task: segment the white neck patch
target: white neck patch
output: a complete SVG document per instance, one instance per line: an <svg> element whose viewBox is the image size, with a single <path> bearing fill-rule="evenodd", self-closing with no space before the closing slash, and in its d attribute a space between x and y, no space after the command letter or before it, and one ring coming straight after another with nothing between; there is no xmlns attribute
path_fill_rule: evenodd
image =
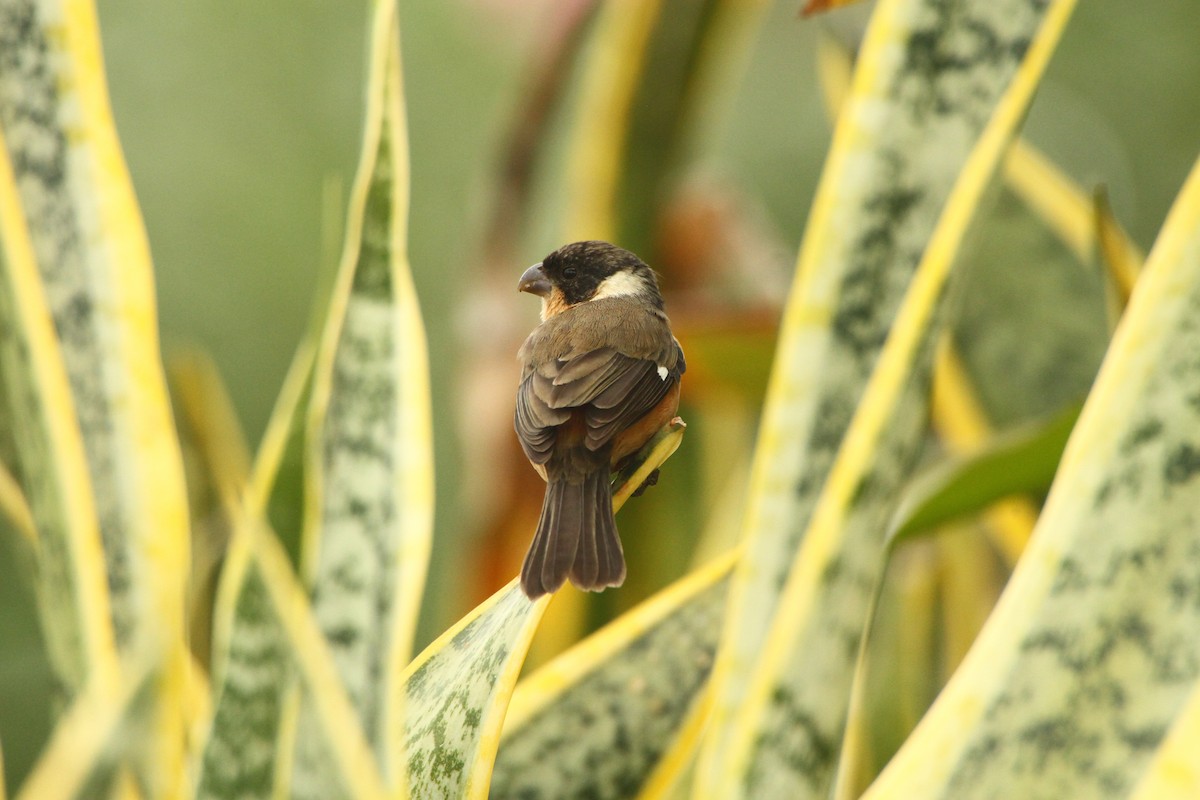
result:
<svg viewBox="0 0 1200 800"><path fill-rule="evenodd" d="M597 300L607 298L640 294L644 291L645 285L644 281L633 273L623 270L607 277L601 282L591 300Z"/></svg>

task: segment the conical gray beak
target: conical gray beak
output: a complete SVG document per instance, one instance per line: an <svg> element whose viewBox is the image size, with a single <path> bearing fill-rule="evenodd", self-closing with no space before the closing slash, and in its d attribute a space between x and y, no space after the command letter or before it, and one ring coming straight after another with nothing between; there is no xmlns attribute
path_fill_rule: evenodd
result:
<svg viewBox="0 0 1200 800"><path fill-rule="evenodd" d="M526 270L519 279L518 291L526 292L543 297L549 296L552 288L550 282L543 271L540 261Z"/></svg>

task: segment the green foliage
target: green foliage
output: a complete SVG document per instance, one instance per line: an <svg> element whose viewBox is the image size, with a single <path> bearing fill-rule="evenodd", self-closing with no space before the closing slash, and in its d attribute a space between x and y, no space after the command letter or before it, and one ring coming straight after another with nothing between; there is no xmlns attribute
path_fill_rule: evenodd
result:
<svg viewBox="0 0 1200 800"><path fill-rule="evenodd" d="M970 455L942 462L936 469L914 481L906 493L891 525L889 544L894 547L909 538L963 516L976 514L998 500L1017 494L1043 495L1051 484L1067 441L1078 417L1079 409L1072 407L1049 421L1021 430L999 435L985 448Z"/></svg>
<svg viewBox="0 0 1200 800"><path fill-rule="evenodd" d="M410 254L410 107L422 107L427 75L402 72L400 16L391 0L371 4L362 145L335 276L296 354L252 466L225 387L205 357L172 357L168 399L147 239L109 113L94 9L89 4L0 0L0 532L10 564L29 564L30 593L2 591L5 611L35 601L41 638L2 625L0 645L49 675L16 716L0 706L0 797L222 798L227 797L800 797L1189 796L1200 793L1200 774L1189 761L1200 724L1196 586L1200 584L1200 419L1200 166L1182 190L1139 279L1142 260L1103 193L1081 190L1019 137L1072 8L1072 0L879 0L859 42L857 9L835 12L818 54L836 129L785 301L778 238L738 193L698 179L696 166L756 38L775 34L764 10L721 1L566 3L534 47L544 60L515 127L484 242L487 267L461 282ZM510 578L541 495L519 455L490 434L508 426L496 398L512 396L511 340L527 321L485 310L510 307L526 239L617 237L662 270L673 322L690 360L685 395L689 445L623 524L634 581L588 605L573 589L531 603ZM471 418L463 479L442 490L453 506L477 490L494 530L472 542L433 535L435 402L449 366L444 308L417 292L438 279L457 286L474 342L460 397ZM679 448L686 425L673 420L613 479L615 509ZM472 609L420 651L419 617L448 596ZM671 582L689 546L726 554ZM558 648L565 651L522 679L524 664ZM788 210L807 201L781 180ZM0 690L26 686L0 669ZM639 586L661 590L637 605ZM428 213L418 190L413 219Z"/></svg>

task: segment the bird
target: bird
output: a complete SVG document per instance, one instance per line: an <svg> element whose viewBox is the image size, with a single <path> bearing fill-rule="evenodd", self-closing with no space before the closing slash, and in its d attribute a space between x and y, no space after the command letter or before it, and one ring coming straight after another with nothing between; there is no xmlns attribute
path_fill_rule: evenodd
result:
<svg viewBox="0 0 1200 800"><path fill-rule="evenodd" d="M541 320L518 351L521 375L513 423L525 455L547 483L540 517L520 574L521 589L532 600L558 590L567 580L583 591L600 591L623 584L627 569L612 507L611 471L642 448L678 411L681 377L687 369L682 348L672 332L654 271L634 253L604 241L579 241L561 247L521 274L517 290L541 297Z"/></svg>

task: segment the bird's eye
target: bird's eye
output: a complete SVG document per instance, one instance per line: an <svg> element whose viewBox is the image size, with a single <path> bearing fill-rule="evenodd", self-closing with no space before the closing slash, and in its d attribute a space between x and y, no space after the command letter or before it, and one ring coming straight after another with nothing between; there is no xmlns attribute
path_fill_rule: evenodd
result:
<svg viewBox="0 0 1200 800"><path fill-rule="evenodd" d="M563 269L563 276L568 279L573 279L577 273L577 269L573 266L568 266Z"/></svg>

